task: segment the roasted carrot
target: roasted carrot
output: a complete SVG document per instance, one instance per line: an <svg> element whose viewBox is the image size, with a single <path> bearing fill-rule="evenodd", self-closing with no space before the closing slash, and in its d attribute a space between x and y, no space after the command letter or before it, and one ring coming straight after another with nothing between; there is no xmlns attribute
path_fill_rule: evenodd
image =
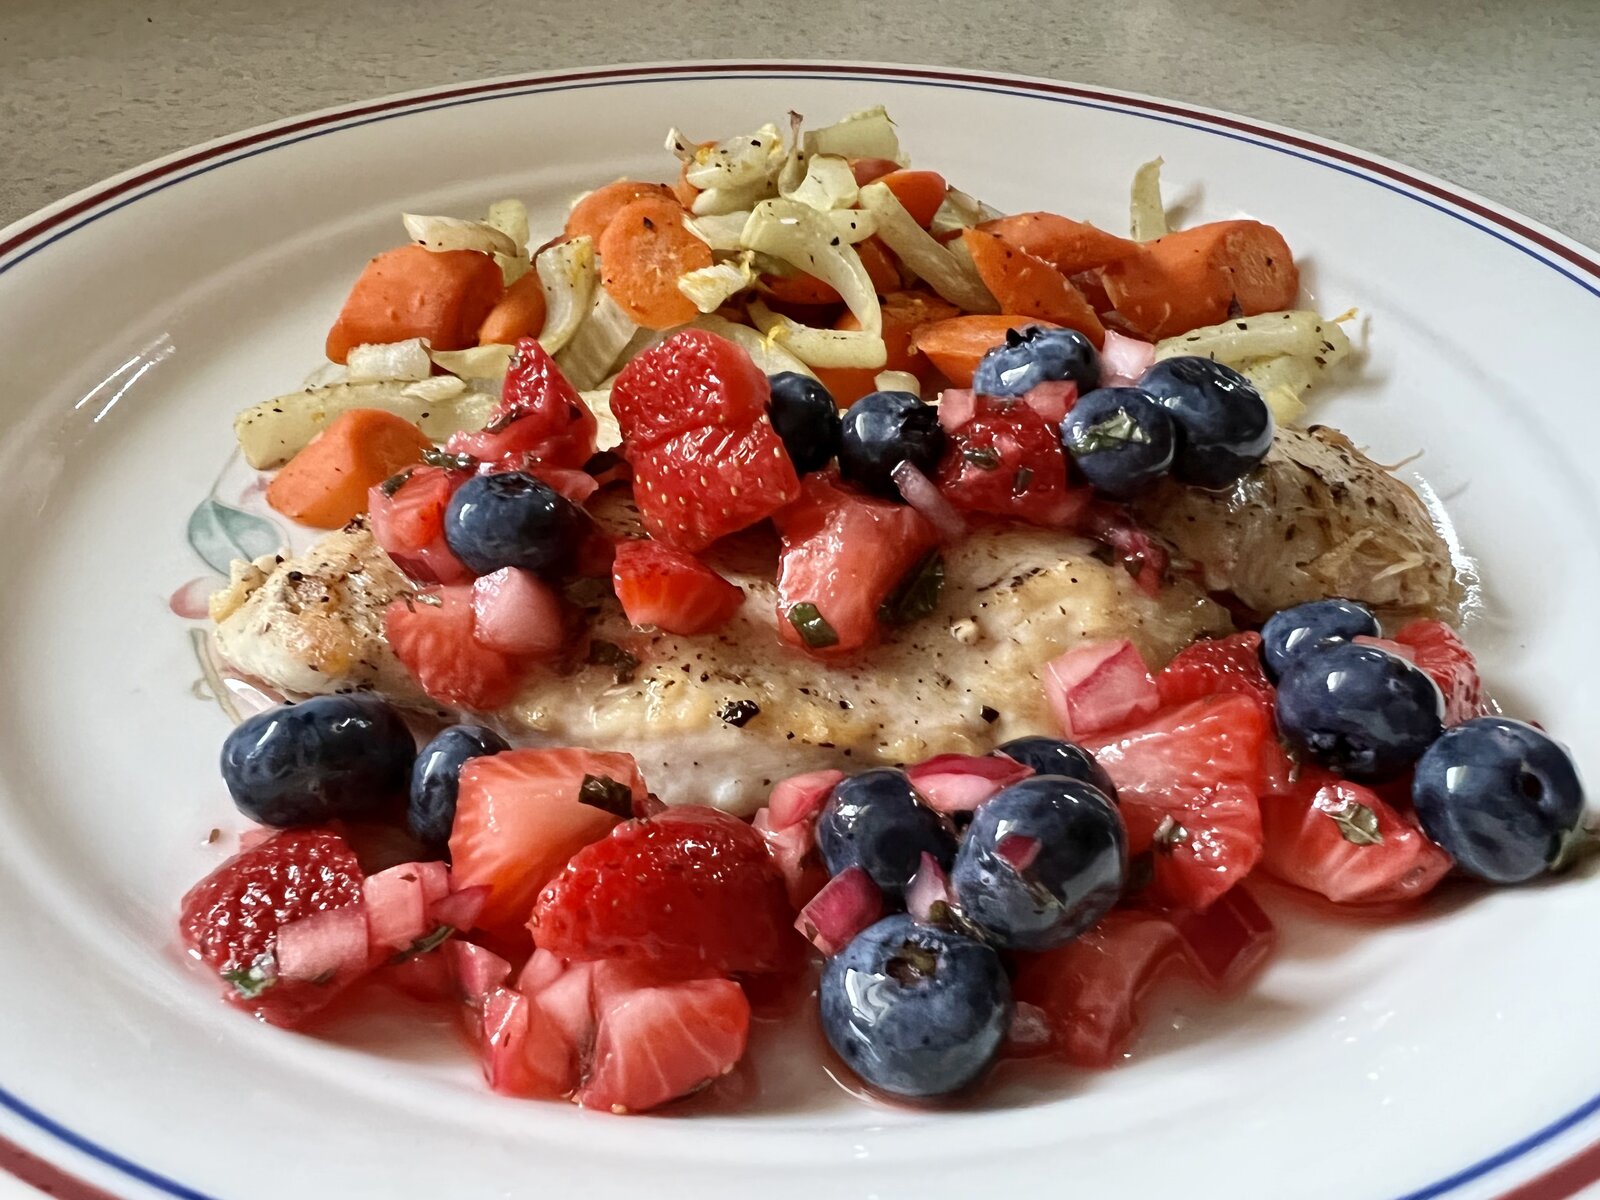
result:
<svg viewBox="0 0 1600 1200"><path fill-rule="evenodd" d="M338 529L367 508L368 490L421 459L422 453L433 444L414 425L400 417L378 409L350 409L337 417L283 467L270 484L266 494L269 505L291 519L316 528Z"/></svg>
<svg viewBox="0 0 1600 1200"><path fill-rule="evenodd" d="M542 331L546 315L546 302L541 281L536 272L530 270L505 290L504 294L482 323L478 333L479 345L502 344L513 344L521 337L537 337Z"/></svg>
<svg viewBox="0 0 1600 1200"><path fill-rule="evenodd" d="M1109 298L1127 325L1150 339L1172 336L1197 327L1219 323L1234 315L1251 315L1291 307L1299 290L1299 274L1290 249L1276 229L1254 220L1215 222L1168 235L1143 245L1139 254L1107 266L1101 274Z"/></svg>
<svg viewBox="0 0 1600 1200"><path fill-rule="evenodd" d="M712 265L711 249L683 225L684 209L671 195L641 198L627 205L614 216L599 241L603 286L622 310L639 325L658 330L690 321L698 314L695 305L678 290L678 279L685 273Z"/></svg>
<svg viewBox="0 0 1600 1200"><path fill-rule="evenodd" d="M919 225L926 229L944 200L947 190L947 184L943 176L936 172L925 170L897 170L882 176L878 181L884 184Z"/></svg>
<svg viewBox="0 0 1600 1200"><path fill-rule="evenodd" d="M564 231L566 240L587 235L597 244L610 222L623 208L637 200L649 197L674 198L673 190L662 184L621 179L589 192L576 203L569 214Z"/></svg>
<svg viewBox="0 0 1600 1200"><path fill-rule="evenodd" d="M763 288L779 302L802 305L824 305L842 303L838 292L820 279L804 273L789 275L764 274L761 280ZM899 267L893 255L875 235L855 247L876 292L881 295L898 290L902 285Z"/></svg>
<svg viewBox="0 0 1600 1200"><path fill-rule="evenodd" d="M925 356L957 387L970 387L974 371L985 352L1004 341L1007 330L1039 326L1052 326L1052 322L1031 317L1015 315L963 315L926 325L915 331L912 344L916 351Z"/></svg>
<svg viewBox="0 0 1600 1200"><path fill-rule="evenodd" d="M922 379L932 374L929 360L913 351L912 340L918 327L957 316L959 310L933 294L917 291L904 291L883 296L881 304L883 326L882 330L887 356L885 366L879 369L851 368L818 369L816 373L839 405L845 406L876 388L875 379L880 370L908 371ZM853 314L846 313L835 322L835 329L859 330L860 324Z"/></svg>
<svg viewBox="0 0 1600 1200"><path fill-rule="evenodd" d="M416 337L426 337L434 349L453 350L475 346L481 324L505 291L500 269L489 254L463 250L435 252L413 244L388 251L371 260L353 287L325 341L328 359L343 364L351 347L366 343L388 343Z"/></svg>
<svg viewBox="0 0 1600 1200"><path fill-rule="evenodd" d="M686 210L690 209L700 191L688 179L689 164L685 162L681 167L678 179L672 184L671 191Z"/></svg>
<svg viewBox="0 0 1600 1200"><path fill-rule="evenodd" d="M977 228L998 235L1012 245L1050 263L1067 276L1089 269L1100 267L1138 253L1140 244L1103 231L1091 224L1044 212L1031 212L1002 217L982 224Z"/></svg>
<svg viewBox="0 0 1600 1200"><path fill-rule="evenodd" d="M995 233L969 228L962 233L963 241L983 282L1005 313L1035 317L1082 332L1098 347L1103 343L1105 330L1089 301L1051 264L1010 244Z"/></svg>

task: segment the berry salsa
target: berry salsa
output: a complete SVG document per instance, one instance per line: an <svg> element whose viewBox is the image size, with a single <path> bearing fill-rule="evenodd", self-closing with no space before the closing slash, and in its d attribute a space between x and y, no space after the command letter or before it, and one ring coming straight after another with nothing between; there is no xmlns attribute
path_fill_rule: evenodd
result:
<svg viewBox="0 0 1600 1200"><path fill-rule="evenodd" d="M349 568L375 606L329 613L361 652L317 658L318 687L233 652L234 667L300 698L248 716L223 741L220 775L240 813L260 827L182 899L181 940L225 1000L271 1025L309 1029L355 997L402 993L454 1012L492 1090L636 1114L717 1085L746 1055L754 996L799 995L830 1054L874 1096L907 1100L976 1094L1001 1058L1039 1055L1076 1069L1109 1068L1134 1047L1151 986L1178 976L1226 1001L1270 961L1275 928L1258 896L1312 893L1324 912L1411 913L1437 886L1518 885L1560 867L1586 839L1583 790L1568 752L1536 725L1502 716L1485 694L1450 600L1396 591L1404 561L1264 601L1161 529L1160 513L1223 497L1250 519L1254 485L1313 437L1296 427L1303 395L1348 345L1335 323L1298 310L1295 261L1277 230L1253 221L1220 222L1134 241L1052 213L1000 214L904 160L887 118L875 109L818 131L668 142L682 164L673 182L612 182L579 199L560 235L532 251L525 209L503 201L482 222L407 216L412 242L368 263L327 338L342 375L308 390L320 405L250 410L238 427L247 462L273 472L267 502L300 525L372 539L374 560ZM1120 588L1108 635L1057 646L1006 686L1042 716L1014 727L985 702L976 745L931 745L918 762L885 755L798 761L742 808L649 777L629 743L565 745L523 737L502 716L529 684L600 663L626 691L657 637L732 645L754 635L822 681L867 670L887 648L946 625L955 645L978 636L941 606L956 550L1021 529L1048 532L1051 558L1082 552ZM1213 633L1154 657L1131 607L1181 590L1216 614ZM733 698L703 716L716 729L762 737L762 705ZM283 556L235 566L235 585L262 588L288 565ZM640 636L625 647L590 633L608 605ZM761 561L756 582L721 567L730 544ZM631 533L596 518L605 498L626 504ZM1338 463L1406 491L1350 448Z"/></svg>

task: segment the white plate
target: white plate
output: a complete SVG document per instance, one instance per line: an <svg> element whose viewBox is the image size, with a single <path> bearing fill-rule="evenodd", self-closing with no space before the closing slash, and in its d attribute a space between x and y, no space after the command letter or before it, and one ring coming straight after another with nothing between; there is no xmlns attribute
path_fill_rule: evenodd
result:
<svg viewBox="0 0 1600 1200"><path fill-rule="evenodd" d="M400 237L400 210L471 212L505 193L525 196L548 228L574 193L618 174L667 175L660 143L667 122L710 137L800 108L815 120L886 102L914 156L1003 209L1052 207L1120 229L1133 166L1159 154L1187 221L1252 214L1278 225L1305 259L1309 294L1325 312L1360 307L1370 347L1357 379L1317 412L1390 462L1427 450L1404 474L1443 499L1487 584L1470 635L1500 696L1574 743L1590 777L1600 779L1591 605L1600 591L1592 340L1600 299L1594 253L1436 181L1327 143L1196 109L1039 81L910 68L708 64L590 70L419 93L267 127L119 177L0 233L0 518L8 573L0 590L0 654L9 682L0 745L0 1135L119 1197L594 1197L933 1197L1005 1194L1357 1199L1491 1196L1571 1155L1600 1129L1600 1044L1589 1031L1600 966L1592 947L1600 894L1592 878L1488 894L1404 923L1291 924L1280 956L1249 997L1229 1006L1187 1005L1166 1014L1124 1067L991 1109L934 1115L867 1107L826 1085L812 1057L766 1073L753 1110L683 1119L618 1119L489 1095L450 1036L381 1022L334 1044L260 1027L223 1007L172 951L176 899L222 852L205 834L239 826L214 770L224 717L194 696L189 628L167 610L168 593L204 570L185 541L185 523L229 453L234 410L300 383L357 264Z"/></svg>

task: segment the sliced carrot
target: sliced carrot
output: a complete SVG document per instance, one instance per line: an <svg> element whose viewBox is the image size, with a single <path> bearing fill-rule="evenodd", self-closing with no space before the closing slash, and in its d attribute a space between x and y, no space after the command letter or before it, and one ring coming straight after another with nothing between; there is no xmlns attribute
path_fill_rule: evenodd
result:
<svg viewBox="0 0 1600 1200"><path fill-rule="evenodd" d="M876 369L854 368L834 368L818 369L817 374L839 405L844 406L874 390L876 374L885 370L907 371L924 380L932 374L930 361L913 350L912 341L918 327L957 316L960 310L928 292L906 291L883 296L881 304L886 360L884 367ZM858 330L861 323L848 311L835 322L835 329Z"/></svg>
<svg viewBox="0 0 1600 1200"><path fill-rule="evenodd" d="M697 314L696 306L678 290L678 279L687 272L712 265L711 249L683 225L684 208L671 195L640 198L622 208L611 221L599 242L603 284L614 301L633 321L648 328L663 329L692 320Z"/></svg>
<svg viewBox="0 0 1600 1200"><path fill-rule="evenodd" d="M325 341L328 359L343 364L351 347L366 343L387 343L425 337L434 349L455 350L474 346L483 321L505 291L500 270L491 255L463 250L435 252L413 244L388 251L371 260L353 287Z"/></svg>
<svg viewBox="0 0 1600 1200"><path fill-rule="evenodd" d="M273 508L299 523L326 530L341 527L367 508L369 489L421 460L422 453L433 444L414 425L400 417L378 409L350 409L337 417L282 468L269 486L265 497Z"/></svg>
<svg viewBox="0 0 1600 1200"><path fill-rule="evenodd" d="M802 272L789 275L764 274L761 280L763 287L776 299L784 303L815 306L841 303L842 299L834 288L814 276ZM899 267L893 255L875 235L858 244L856 249L876 292L880 295L898 290L902 285Z"/></svg>
<svg viewBox="0 0 1600 1200"><path fill-rule="evenodd" d="M919 225L926 229L944 200L948 187L944 177L936 172L925 170L896 170L881 177L878 181L884 184Z"/></svg>
<svg viewBox="0 0 1600 1200"><path fill-rule="evenodd" d="M1008 243L996 234L978 229L963 230L962 239L983 282L1005 313L1036 317L1083 332L1098 348L1103 343L1105 331L1091 304L1053 265Z"/></svg>
<svg viewBox="0 0 1600 1200"><path fill-rule="evenodd" d="M479 345L502 344L513 344L521 337L537 337L542 331L546 316L546 301L541 281L536 272L530 270L504 291L503 296L481 324L478 334Z"/></svg>
<svg viewBox="0 0 1600 1200"><path fill-rule="evenodd" d="M1008 330L1039 326L1052 326L1052 322L1031 317L1015 315L962 315L923 326L914 333L913 346L920 354L925 355L956 387L970 387L976 367L986 352L1003 341Z"/></svg>
<svg viewBox="0 0 1600 1200"><path fill-rule="evenodd" d="M901 169L898 163L891 159L869 158L852 158L848 160L857 185L863 187Z"/></svg>
<svg viewBox="0 0 1600 1200"><path fill-rule="evenodd" d="M587 235L597 244L612 219L628 205L640 199L654 197L674 198L674 190L662 184L621 179L589 192L575 204L568 217L564 231L566 240Z"/></svg>
<svg viewBox="0 0 1600 1200"><path fill-rule="evenodd" d="M685 162L681 167L678 179L673 183L671 191L687 211L701 191L688 180L689 163Z"/></svg>
<svg viewBox="0 0 1600 1200"><path fill-rule="evenodd" d="M1140 244L1101 230L1091 224L1044 212L1031 212L1002 217L982 224L978 228L997 235L1013 245L1050 263L1067 276L1114 262L1138 253Z"/></svg>
<svg viewBox="0 0 1600 1200"><path fill-rule="evenodd" d="M1107 266L1101 274L1109 298L1126 324L1150 339L1172 336L1198 327L1220 323L1233 315L1250 315L1291 307L1299 291L1299 273L1288 245L1275 228L1255 221L1240 220L1211 223L1168 235L1143 245L1139 254Z"/></svg>

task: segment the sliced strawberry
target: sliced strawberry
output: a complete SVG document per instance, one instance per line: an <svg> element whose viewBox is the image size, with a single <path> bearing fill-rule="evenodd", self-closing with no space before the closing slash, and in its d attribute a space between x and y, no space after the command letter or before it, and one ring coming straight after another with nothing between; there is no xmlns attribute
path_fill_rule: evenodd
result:
<svg viewBox="0 0 1600 1200"><path fill-rule="evenodd" d="M1414 824L1366 787L1340 780L1321 769L1307 768L1288 794L1264 797L1261 802L1265 844L1263 865L1271 875L1342 904L1372 904L1413 900L1429 892L1449 871L1453 861Z"/></svg>
<svg viewBox="0 0 1600 1200"><path fill-rule="evenodd" d="M295 1026L333 999L350 979L337 979L325 985L277 978L274 957L279 929L322 913L353 908L362 902L363 875L354 853L339 835L321 830L291 830L271 836L224 862L186 894L181 904L180 931L185 947L227 984L227 999L260 1019L283 1026Z"/></svg>
<svg viewBox="0 0 1600 1200"><path fill-rule="evenodd" d="M583 1107L618 1113L646 1111L691 1092L727 1073L744 1054L749 1032L750 1005L739 985L725 979L703 979L618 991L599 1011L599 1025L591 1071L577 1098Z"/></svg>
<svg viewBox="0 0 1600 1200"><path fill-rule="evenodd" d="M1260 660L1261 634L1254 632L1241 632L1221 638L1199 640L1181 651L1158 673L1156 680L1162 705L1171 706L1218 694L1243 694L1256 697L1270 709L1275 701L1275 689L1264 673Z"/></svg>
<svg viewBox="0 0 1600 1200"><path fill-rule="evenodd" d="M481 431L455 433L446 446L453 453L464 453L487 463L524 457L559 468L580 469L596 451L597 421L555 363L534 338L520 339L503 384L501 401Z"/></svg>
<svg viewBox="0 0 1600 1200"><path fill-rule="evenodd" d="M559 1030L540 1010L537 1002L509 987L497 987L481 1001L481 1054L485 1078L494 1091L507 1095L554 1098L569 1094L576 1082L576 1063L572 1047Z"/></svg>
<svg viewBox="0 0 1600 1200"><path fill-rule="evenodd" d="M1040 1008L1051 1028L1053 1050L1073 1065L1089 1068L1107 1068L1123 1055L1138 1026L1138 999L1166 971L1182 963L1182 951L1177 932L1168 920L1152 914L1122 910L1109 913L1099 924L1075 940L1059 948L1021 958L1014 987L1015 1000Z"/></svg>
<svg viewBox="0 0 1600 1200"><path fill-rule="evenodd" d="M514 658L541 659L552 657L565 643L564 615L560 594L547 582L528 571L513 567L505 567L477 579L473 584L473 638L483 647Z"/></svg>
<svg viewBox="0 0 1600 1200"><path fill-rule="evenodd" d="M1121 795L1121 810L1127 828L1130 855L1151 851L1154 872L1150 897L1158 902L1192 910L1204 910L1247 876L1262 856L1263 838L1261 811L1254 791L1241 783L1223 783L1191 795L1175 794L1165 797L1130 792Z"/></svg>
<svg viewBox="0 0 1600 1200"><path fill-rule="evenodd" d="M806 477L799 500L774 518L783 540L778 586L778 630L783 641L821 657L845 655L871 644L879 633L879 608L938 543L938 532L928 520L908 506L850 491L826 475L816 474Z"/></svg>
<svg viewBox="0 0 1600 1200"><path fill-rule="evenodd" d="M759 833L740 820L712 808L689 806L669 809L651 818L625 822L606 838L578 851L540 897L529 926L539 947L572 959L618 958L658 964L670 969L724 973L773 971L792 965L797 944L791 929L794 918L782 877Z"/></svg>
<svg viewBox="0 0 1600 1200"><path fill-rule="evenodd" d="M483 646L475 636L474 589L459 583L391 601L385 613L385 636L396 655L428 696L439 703L475 709L491 709L507 703L516 693L524 675L525 659Z"/></svg>
<svg viewBox="0 0 1600 1200"><path fill-rule="evenodd" d="M1257 700L1243 695L1210 696L1160 713L1140 727L1087 739L1084 743L1110 775L1120 794L1137 794L1158 798L1171 794L1194 794L1208 787L1230 784L1255 787L1261 775L1264 748L1270 738L1270 720Z"/></svg>
<svg viewBox="0 0 1600 1200"><path fill-rule="evenodd" d="M1091 496L1089 489L1070 486L1058 431L1034 406L1021 399L974 398L974 416L949 434L936 479L941 490L957 509L1013 517L1052 528L1068 525L1083 511Z"/></svg>
<svg viewBox="0 0 1600 1200"><path fill-rule="evenodd" d="M608 792L641 799L647 792L635 761L628 754L577 749L519 749L469 760L462 769L454 823L449 840L456 887L487 885L491 891L478 919L480 927L498 934L519 936L538 894L572 856L588 844L604 837L619 820L618 812L584 800L586 782L591 799L609 801Z"/></svg>
<svg viewBox="0 0 1600 1200"><path fill-rule="evenodd" d="M635 496L645 528L655 539L695 552L721 538L767 518L799 496L799 480L780 438L766 419L734 428L708 427L679 433L669 439L628 451L635 475Z"/></svg>
<svg viewBox="0 0 1600 1200"><path fill-rule="evenodd" d="M1170 914L1191 964L1208 987L1223 993L1235 992L1265 963L1276 943L1276 930L1270 918L1244 887L1234 887L1203 912L1175 912Z"/></svg>
<svg viewBox="0 0 1600 1200"><path fill-rule="evenodd" d="M634 356L616 378L611 394L611 408L621 430L631 461L635 451L647 449L683 434L709 428L741 432L764 417L771 393L766 376L745 351L722 337L693 328L679 333Z"/></svg>
<svg viewBox="0 0 1600 1200"><path fill-rule="evenodd" d="M420 465L368 490L368 508L373 534L378 543L407 575L422 582L456 583L470 580L473 574L451 553L443 534L444 512L455 489L468 477L466 473Z"/></svg>
<svg viewBox="0 0 1600 1200"><path fill-rule="evenodd" d="M650 539L631 539L617 544L612 568L614 588L629 622L636 626L652 626L673 634L694 635L710 632L724 624L742 607L744 592L685 551Z"/></svg>
<svg viewBox="0 0 1600 1200"><path fill-rule="evenodd" d="M1475 658L1452 628L1437 620L1419 619L1406 624L1395 633L1393 641L1410 650L1413 661L1434 679L1445 699L1445 725L1453 725L1490 712L1486 704Z"/></svg>

